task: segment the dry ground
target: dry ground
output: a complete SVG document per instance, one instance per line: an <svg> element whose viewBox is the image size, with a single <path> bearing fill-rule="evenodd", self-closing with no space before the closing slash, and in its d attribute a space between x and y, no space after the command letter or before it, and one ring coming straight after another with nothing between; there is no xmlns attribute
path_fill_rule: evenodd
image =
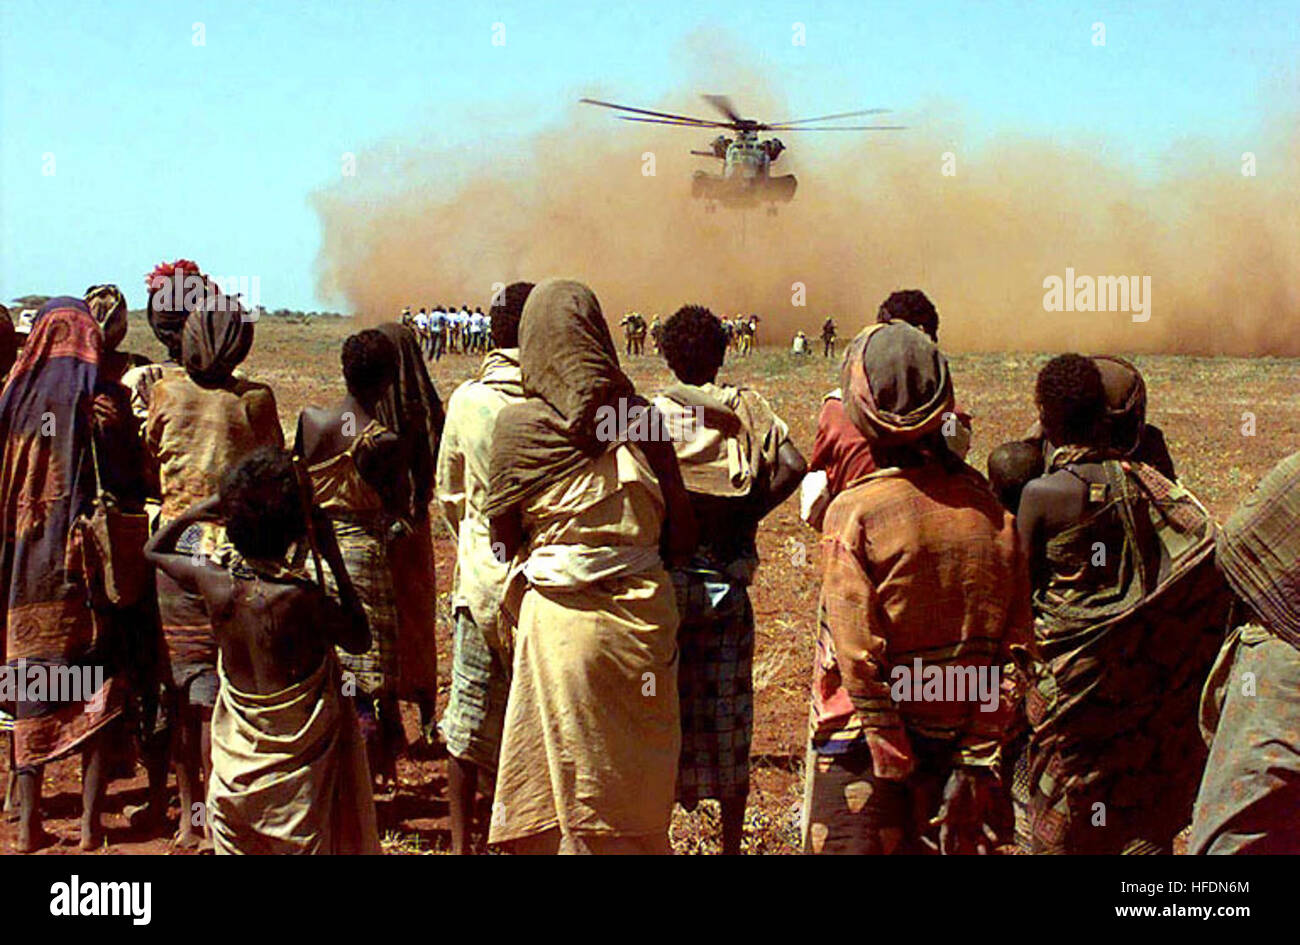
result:
<svg viewBox="0 0 1300 945"><path fill-rule="evenodd" d="M819 568L816 535L798 519L795 499L775 511L759 533L763 564L752 591L758 635L755 669L756 707L753 776L746 847L752 853L792 853L797 847L808 681ZM1217 517L1224 518L1265 471L1300 444L1300 396L1295 383L1297 361L1280 359L1148 357L1137 359L1148 380L1151 419L1163 428L1181 476ZM339 341L356 327L349 321L322 320L309 325L264 321L245 371L275 388L286 433L291 435L298 411L307 403L324 403L340 394ZM976 418L971 462L981 469L991 446L1022 434L1033 419L1032 384L1047 355L985 354L952 357L959 402ZM811 448L821 394L838 384L832 363L819 357L800 358L769 348L724 367L723 379L753 385L768 397L806 454ZM401 763L399 792L379 804L386 849L393 853L436 852L447 848L444 762L429 759ZM49 768L46 788L47 826L60 840L50 853L76 853L78 761L66 760ZM166 840L130 835L120 811L142 798L143 778L114 783L107 804L108 840L102 852L167 852ZM717 812L708 802L693 814L677 811L672 828L677 852L716 851ZM450 541L441 536L436 549L441 612L439 646L444 706L450 659L446 595L455 553ZM434 381L444 398L476 367L477 359L450 355L433 368ZM653 391L670 377L658 357L633 359L627 369L640 390ZM160 354L145 325L135 321L125 347ZM0 851L13 852L13 825L0 824Z"/></svg>

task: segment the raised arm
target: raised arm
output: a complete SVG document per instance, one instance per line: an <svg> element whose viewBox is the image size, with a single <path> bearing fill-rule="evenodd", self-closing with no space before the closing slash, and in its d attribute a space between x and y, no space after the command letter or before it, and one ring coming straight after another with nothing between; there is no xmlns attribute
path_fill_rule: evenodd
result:
<svg viewBox="0 0 1300 945"><path fill-rule="evenodd" d="M343 619L337 623L327 621L324 629L331 641L350 653L359 654L368 650L371 644L370 629L363 605L350 578L335 536L331 522L322 510L312 507L309 513L311 517L311 535L317 551L334 576L340 606L343 612ZM297 463L300 476L300 484L308 505L312 504L310 487L302 463Z"/></svg>
<svg viewBox="0 0 1300 945"><path fill-rule="evenodd" d="M698 546L698 529L693 510L683 480L673 444L667 438L636 443L654 472L665 501L666 512L660 545L665 564L684 563ZM651 412L647 418L646 429L663 430L667 425L654 406L638 395L631 399L631 406L638 406Z"/></svg>
<svg viewBox="0 0 1300 945"><path fill-rule="evenodd" d="M192 525L199 522L219 520L219 498L214 494L192 506L179 516L168 523L151 537L145 545L144 552L148 560L187 590L207 593L202 581L212 577L219 570L224 576L224 569L213 568L204 556L181 553L175 550L176 543L184 532Z"/></svg>

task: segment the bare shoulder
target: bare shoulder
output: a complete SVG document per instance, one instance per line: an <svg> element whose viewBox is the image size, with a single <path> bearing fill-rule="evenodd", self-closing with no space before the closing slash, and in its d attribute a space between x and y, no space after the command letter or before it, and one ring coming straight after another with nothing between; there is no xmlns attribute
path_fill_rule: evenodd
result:
<svg viewBox="0 0 1300 945"><path fill-rule="evenodd" d="M305 429L310 429L317 431L327 428L338 421L338 417L328 408L310 405L303 408L300 415L300 419Z"/></svg>
<svg viewBox="0 0 1300 945"><path fill-rule="evenodd" d="M1025 485L1022 494L1022 499L1035 497L1044 498L1050 498L1078 493L1083 490L1083 485L1075 475L1062 469L1035 478Z"/></svg>

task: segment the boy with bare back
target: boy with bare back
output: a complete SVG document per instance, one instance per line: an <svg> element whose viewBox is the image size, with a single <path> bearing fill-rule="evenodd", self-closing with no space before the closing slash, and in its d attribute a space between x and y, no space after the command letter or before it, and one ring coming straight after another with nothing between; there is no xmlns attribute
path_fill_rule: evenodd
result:
<svg viewBox="0 0 1300 945"><path fill-rule="evenodd" d="M220 685L212 721L212 769L205 811L182 811L184 817L204 814L217 853L379 853L378 839L368 765L351 701L345 698L334 645L353 653L366 651L371 639L363 607L351 583L327 518L309 510L305 484L286 451L270 447L257 450L223 476L218 494L200 502L158 531L145 549L150 560L183 587L203 595L219 648L218 673ZM189 526L202 521L222 521L237 552L226 567L175 550L176 542ZM318 547L337 584L340 602L335 602L319 584L284 564L290 546L305 538Z"/></svg>

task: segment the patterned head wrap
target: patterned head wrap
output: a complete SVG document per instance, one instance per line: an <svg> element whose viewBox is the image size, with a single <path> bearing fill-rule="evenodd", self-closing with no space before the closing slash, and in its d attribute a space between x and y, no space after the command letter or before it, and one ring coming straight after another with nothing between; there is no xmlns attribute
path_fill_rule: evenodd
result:
<svg viewBox="0 0 1300 945"><path fill-rule="evenodd" d="M1144 427L1147 397L1144 379L1138 369L1130 362L1118 356L1103 355L1092 357L1101 375L1106 401L1106 421L1109 441L1112 447L1124 453L1132 452L1139 445Z"/></svg>
<svg viewBox="0 0 1300 945"><path fill-rule="evenodd" d="M934 343L921 331L902 321L871 325L854 339L846 353L841 375L843 403L847 417L870 443L882 446L896 446L912 443L939 429L946 415L954 409L954 392L947 361Z"/></svg>
<svg viewBox="0 0 1300 945"><path fill-rule="evenodd" d="M207 386L219 386L228 380L237 366L247 357L253 341L254 327L237 298L217 293L204 300L199 307L188 316L183 329L181 362L193 380Z"/></svg>
<svg viewBox="0 0 1300 945"><path fill-rule="evenodd" d="M128 325L127 314L128 308L126 299L119 288L114 284L93 285L86 290L84 297L86 304L99 326L104 337L103 351L115 351L127 333Z"/></svg>

